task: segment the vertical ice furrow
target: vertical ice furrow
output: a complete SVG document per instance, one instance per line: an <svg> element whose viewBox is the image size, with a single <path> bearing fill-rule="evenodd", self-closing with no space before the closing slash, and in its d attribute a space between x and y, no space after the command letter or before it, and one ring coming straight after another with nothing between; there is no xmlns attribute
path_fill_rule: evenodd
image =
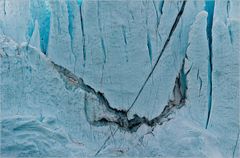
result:
<svg viewBox="0 0 240 158"><path fill-rule="evenodd" d="M126 27L124 26L120 27L122 28L122 32L124 41L124 47L126 55L126 62L128 62L128 56L127 45L128 43L126 35Z"/></svg>
<svg viewBox="0 0 240 158"><path fill-rule="evenodd" d="M208 105L208 112L206 124L205 128L207 129L211 113L212 103L212 71L213 67L212 62L212 31L213 19L214 7L215 1L206 1L205 5L205 9L208 13L207 24L207 33L209 49L209 56L208 73Z"/></svg>
<svg viewBox="0 0 240 158"><path fill-rule="evenodd" d="M147 30L147 46L150 60L151 64L152 62L152 48L151 39L149 34L149 30Z"/></svg>
<svg viewBox="0 0 240 158"><path fill-rule="evenodd" d="M233 44L233 37L232 32L231 23L229 23L228 26L228 28L230 39L231 44Z"/></svg>
<svg viewBox="0 0 240 158"><path fill-rule="evenodd" d="M180 85L179 85L180 87L181 99L185 100L187 96L186 95L188 87L187 84L187 76L190 71L191 71L191 66L185 73L185 59L187 58L184 58L183 61L181 69L180 68L179 79Z"/></svg>
<svg viewBox="0 0 240 158"><path fill-rule="evenodd" d="M73 24L74 26L74 20L73 22L74 18L74 15L72 6L71 1L67 1L67 5L68 17L68 22L69 20L68 25L68 30L70 37L71 51L73 55L74 59L74 70L73 70L75 74L76 64L76 58L77 58L75 53L74 52L73 43L74 37L73 28L74 30Z"/></svg>
<svg viewBox="0 0 240 158"><path fill-rule="evenodd" d="M156 31L155 38L156 38L155 42L156 42L155 44L156 48L156 52L160 51L159 50L159 45L162 43L161 34L159 31L159 27L162 14L163 0L159 1L156 2L158 2L157 5L155 0L153 0L154 9L155 11L157 21L156 19L156 25L155 29ZM151 60L151 65L152 63L152 58Z"/></svg>
<svg viewBox="0 0 240 158"><path fill-rule="evenodd" d="M127 45L128 43L126 35L126 27L124 26L122 26L122 31L124 40L124 44Z"/></svg>
<svg viewBox="0 0 240 158"><path fill-rule="evenodd" d="M149 29L149 25L148 12L149 8L147 6L146 11L146 19L145 23L146 27L145 25L146 29L146 35L147 33L146 38L147 41L146 41L148 53L148 54L150 61L151 65L152 63L152 47L150 33ZM156 12L157 16L157 22L158 20L158 15ZM153 4L155 4L154 2ZM155 5L154 6L155 8ZM158 25L158 22L157 23Z"/></svg>
<svg viewBox="0 0 240 158"><path fill-rule="evenodd" d="M160 10L160 13L163 14L163 12L164 0L163 0L161 1L160 2L160 8L159 6Z"/></svg>
<svg viewBox="0 0 240 158"><path fill-rule="evenodd" d="M154 10L155 8L156 17L157 21L156 19L157 23L157 28L158 28L160 20L159 13L158 8L157 10L156 2L153 0Z"/></svg>
<svg viewBox="0 0 240 158"><path fill-rule="evenodd" d="M73 21L74 15L73 14L72 7L69 1L67 3L68 17L69 22L68 27L69 34L71 39L71 46L72 48L72 43L74 34L73 33Z"/></svg>
<svg viewBox="0 0 240 158"><path fill-rule="evenodd" d="M152 65L153 58L154 54L152 53L156 53L157 47L159 44L158 40L154 40L157 39L157 31L159 26L160 18L160 14L155 1L153 0L152 1L152 3L148 3L146 4L144 10L145 8L145 19L146 37L146 46L148 53L150 64ZM154 38L154 34L151 34L155 32L155 36ZM152 17L156 17L156 19L154 18Z"/></svg>
<svg viewBox="0 0 240 158"><path fill-rule="evenodd" d="M86 56L86 51L85 38L84 23L83 16L82 5L82 1L79 5L80 19L81 26L82 36L82 41L83 45L82 50L83 48L82 52L83 50L83 63L84 61L83 65L85 68Z"/></svg>
<svg viewBox="0 0 240 158"><path fill-rule="evenodd" d="M161 15L159 15L159 19L158 23L157 28L156 28L160 39L161 41L161 35L159 31L158 30L160 23L160 19L163 13L164 0L161 0L159 6L159 11Z"/></svg>
<svg viewBox="0 0 240 158"><path fill-rule="evenodd" d="M101 46L104 56L104 63L106 63L106 49L103 35L103 31L100 17L100 4L98 0L97 5L97 13L98 25L100 33L100 38Z"/></svg>
<svg viewBox="0 0 240 158"><path fill-rule="evenodd" d="M3 11L5 16L6 14L6 0L4 0L3 4L4 2L3 6L4 5Z"/></svg>
<svg viewBox="0 0 240 158"><path fill-rule="evenodd" d="M227 1L227 7L226 5L227 11L227 18L229 18L230 5L230 0Z"/></svg>
<svg viewBox="0 0 240 158"><path fill-rule="evenodd" d="M106 50L104 40L102 36L101 39L101 44L102 50L104 54L104 63L106 63Z"/></svg>
<svg viewBox="0 0 240 158"><path fill-rule="evenodd" d="M199 97L202 89L202 78L200 76L199 67L198 69L197 76L197 80L199 80Z"/></svg>

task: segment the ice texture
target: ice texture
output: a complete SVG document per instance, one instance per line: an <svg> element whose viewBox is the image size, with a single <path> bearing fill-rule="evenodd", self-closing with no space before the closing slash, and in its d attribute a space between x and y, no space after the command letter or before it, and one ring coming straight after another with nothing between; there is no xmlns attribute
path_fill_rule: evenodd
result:
<svg viewBox="0 0 240 158"><path fill-rule="evenodd" d="M85 0L0 0L0 87L1 123L1 157L88 157L97 156L108 157L113 156L138 157L240 157L239 143L240 127L239 123L240 87L240 13L240 0L197 0L147 0L129 1Z"/></svg>

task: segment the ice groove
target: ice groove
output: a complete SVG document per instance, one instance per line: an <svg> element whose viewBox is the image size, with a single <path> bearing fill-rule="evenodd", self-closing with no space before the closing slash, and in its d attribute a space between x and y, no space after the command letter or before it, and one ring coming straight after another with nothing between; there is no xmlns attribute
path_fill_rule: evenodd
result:
<svg viewBox="0 0 240 158"><path fill-rule="evenodd" d="M99 11L100 7L99 0L97 3L97 10L98 24L99 29L100 33L100 37L101 47L103 52L104 58L104 63L106 63L106 49L104 40L103 35L103 31L101 22L100 17L100 9Z"/></svg>
<svg viewBox="0 0 240 158"><path fill-rule="evenodd" d="M73 26L73 22L74 16L72 8L70 1L67 2L68 18L69 23L68 26L68 30L71 42L70 40L70 42L72 55L74 56L74 71L75 73L76 65L76 55L74 51L73 50L73 43L74 37L73 28L74 30Z"/></svg>
<svg viewBox="0 0 240 158"><path fill-rule="evenodd" d="M206 4L205 9L208 13L207 24L207 33L208 41L209 53L208 74L208 106L208 111L206 125L205 127L207 130L209 122L211 113L212 105L212 71L213 67L212 62L212 33L213 17L215 1L206 1Z"/></svg>
<svg viewBox="0 0 240 158"><path fill-rule="evenodd" d="M83 19L82 4L81 2L79 6L80 17L81 27L82 34L82 38L83 48L82 46L83 52L83 59L84 61L83 66L85 66L86 58L86 51L85 36L84 26Z"/></svg>
<svg viewBox="0 0 240 158"><path fill-rule="evenodd" d="M3 1L4 8L3 11L5 16L6 14L6 0Z"/></svg>

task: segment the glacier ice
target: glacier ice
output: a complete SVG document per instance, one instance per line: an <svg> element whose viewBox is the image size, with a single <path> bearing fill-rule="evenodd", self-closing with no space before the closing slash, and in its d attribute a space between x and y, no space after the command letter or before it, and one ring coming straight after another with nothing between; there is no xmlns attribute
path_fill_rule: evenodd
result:
<svg viewBox="0 0 240 158"><path fill-rule="evenodd" d="M97 156L108 157L113 156L138 157L240 157L239 147L240 139L239 110L240 44L240 2L236 0L195 1L191 0L184 1L152 0L126 1L128 0L115 1L99 0L95 1L81 0L0 0L0 66L1 144L1 157L86 157Z"/></svg>

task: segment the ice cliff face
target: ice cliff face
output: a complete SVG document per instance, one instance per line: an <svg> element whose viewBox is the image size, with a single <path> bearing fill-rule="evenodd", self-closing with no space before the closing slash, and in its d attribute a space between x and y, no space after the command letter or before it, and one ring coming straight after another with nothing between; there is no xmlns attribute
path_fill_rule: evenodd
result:
<svg viewBox="0 0 240 158"><path fill-rule="evenodd" d="M0 48L1 80L0 84L1 100L1 157L18 156L31 157L42 156L46 157L53 156L75 157L89 156L164 157L239 157L239 90L240 14L240 2L236 0L194 1L144 0L140 1L121 1L27 0L0 0Z"/></svg>

